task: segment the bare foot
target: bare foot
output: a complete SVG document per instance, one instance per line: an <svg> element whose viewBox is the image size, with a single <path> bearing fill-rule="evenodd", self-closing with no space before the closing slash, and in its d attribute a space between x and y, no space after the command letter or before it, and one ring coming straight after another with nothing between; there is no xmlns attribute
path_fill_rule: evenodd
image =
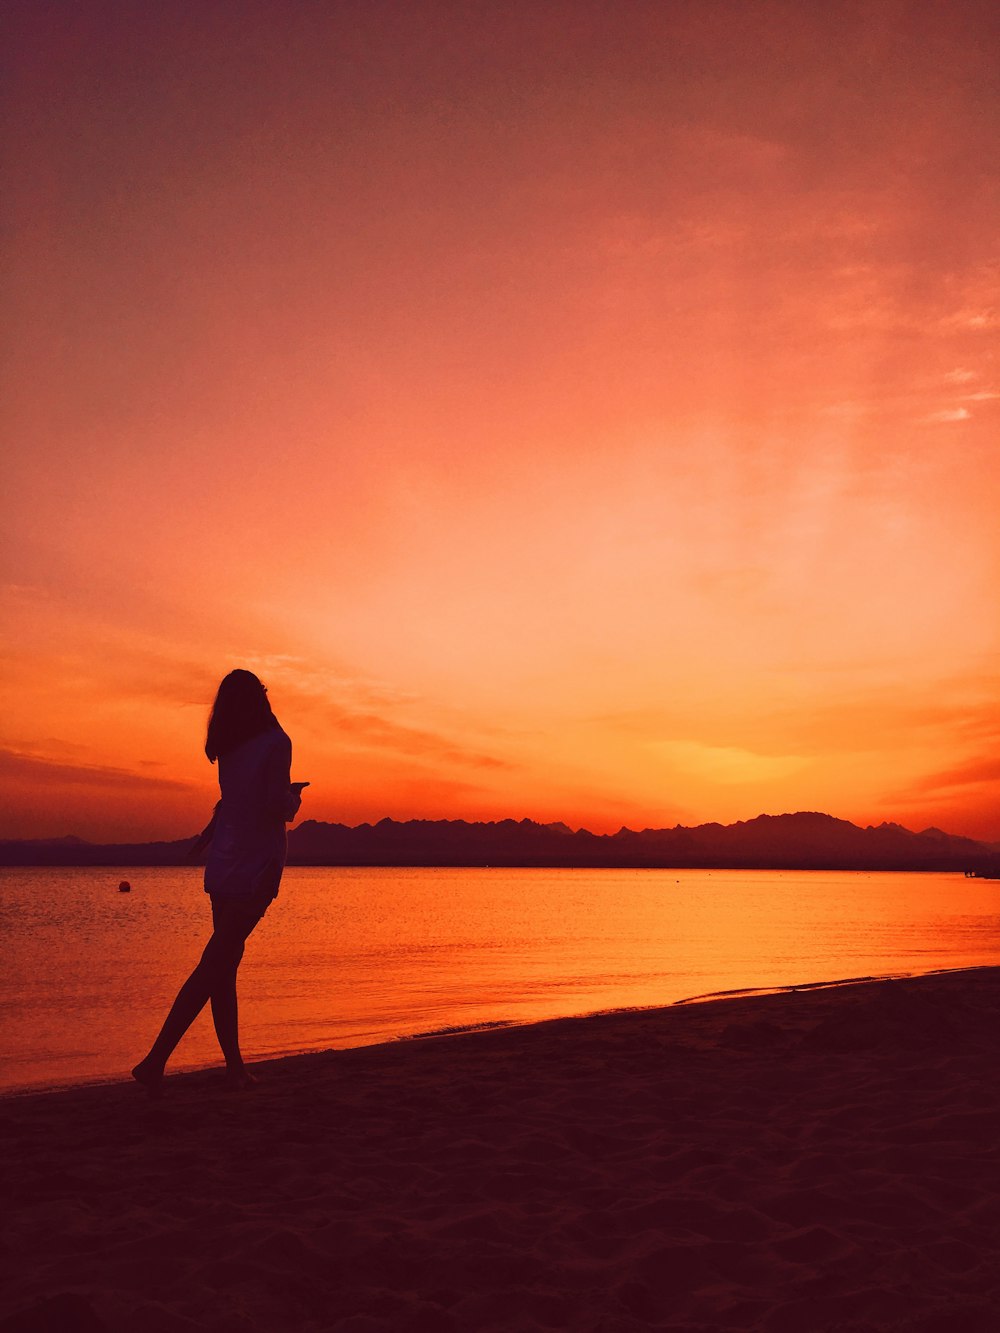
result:
<svg viewBox="0 0 1000 1333"><path fill-rule="evenodd" d="M160 1099L163 1095L163 1071L150 1066L148 1061L142 1061L133 1068L131 1072L134 1079L144 1087L151 1099Z"/></svg>
<svg viewBox="0 0 1000 1333"><path fill-rule="evenodd" d="M227 1083L230 1089L236 1091L245 1091L257 1086L258 1080L245 1068L239 1068L227 1069Z"/></svg>

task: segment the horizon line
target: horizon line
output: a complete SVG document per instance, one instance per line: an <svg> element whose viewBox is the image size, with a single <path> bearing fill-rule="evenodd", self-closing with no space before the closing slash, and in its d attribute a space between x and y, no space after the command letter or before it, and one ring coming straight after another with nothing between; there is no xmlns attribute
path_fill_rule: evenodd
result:
<svg viewBox="0 0 1000 1333"><path fill-rule="evenodd" d="M532 824L540 828L564 828L572 837L582 833L597 839L615 838L624 833L636 834L693 830L715 826L724 829L734 828L768 819L787 819L805 816L814 816L852 827L862 832L888 828L897 829L911 836L918 837L934 833L992 848L1000 843L960 833L952 833L932 824L918 831L891 819L865 825L819 810L796 810L772 814L765 811L749 818L725 824L711 819L697 824L647 825L640 829L624 824L613 832L595 833L583 825L574 828L561 819L541 820L528 816L507 816L497 819L471 819L444 816L435 818L417 817L401 819L386 814L377 820L364 820L354 826L334 820L306 819L289 828L290 834L309 824L343 828L352 831L367 828L374 829L384 824L458 824L487 826ZM89 847L166 845L191 841L199 837L198 833L173 837L155 837L138 840L96 841L71 833L35 837L1 837L0 844L42 844L77 843Z"/></svg>

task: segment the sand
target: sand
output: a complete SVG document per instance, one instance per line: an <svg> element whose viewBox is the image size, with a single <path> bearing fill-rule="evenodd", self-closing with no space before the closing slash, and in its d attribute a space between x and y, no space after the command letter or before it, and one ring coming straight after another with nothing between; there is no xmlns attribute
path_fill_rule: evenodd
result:
<svg viewBox="0 0 1000 1333"><path fill-rule="evenodd" d="M253 1093L229 1093L216 1072L176 1077L160 1104L124 1083L0 1101L5 1166L1 1329L67 1333L295 1330L379 1331L538 1330L811 1333L993 1333L1000 1328L1000 1080L997 1069L1000 968L568 1020L263 1063Z"/></svg>

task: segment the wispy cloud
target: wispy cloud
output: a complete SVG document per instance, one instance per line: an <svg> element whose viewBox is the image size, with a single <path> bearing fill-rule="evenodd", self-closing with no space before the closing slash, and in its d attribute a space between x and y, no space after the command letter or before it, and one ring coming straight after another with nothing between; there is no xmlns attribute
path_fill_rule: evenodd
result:
<svg viewBox="0 0 1000 1333"><path fill-rule="evenodd" d="M272 690L277 686L281 691L303 695L313 699L334 699L358 709L385 709L416 702L418 697L413 691L402 689L394 683L359 671L349 663L342 661L308 659L295 654L272 654L260 656L252 654L241 660L238 664L256 672Z"/></svg>
<svg viewBox="0 0 1000 1333"><path fill-rule="evenodd" d="M333 743L346 741L370 749L388 751L416 759L480 769L508 770L516 766L507 760L452 739L447 734L392 716L422 702L413 694L340 665L332 667L289 655L247 659L246 664L270 681L271 695L279 715L297 715L313 732L324 736Z"/></svg>
<svg viewBox="0 0 1000 1333"><path fill-rule="evenodd" d="M392 751L413 758L483 769L506 770L516 767L510 761L463 746L436 732L400 723L377 713L355 711L327 700L313 700L308 707L312 719L320 718L336 738L345 738L366 748Z"/></svg>
<svg viewBox="0 0 1000 1333"><path fill-rule="evenodd" d="M137 785L147 790L195 791L201 789L188 782L110 766L69 763L24 751L0 746L0 781L15 783L28 783L54 787L67 786L133 790Z"/></svg>
<svg viewBox="0 0 1000 1333"><path fill-rule="evenodd" d="M926 796L931 797L947 793L957 789L996 783L1000 778L1000 758L995 753L972 756L955 766L925 774L892 798L901 802L918 797Z"/></svg>
<svg viewBox="0 0 1000 1333"><path fill-rule="evenodd" d="M954 312L942 319L941 326L948 330L988 331L1000 327L1000 317L993 309L985 308L966 308Z"/></svg>
<svg viewBox="0 0 1000 1333"><path fill-rule="evenodd" d="M938 410L929 414L921 419L925 424L948 424L959 423L970 420L972 415L968 409L961 407Z"/></svg>

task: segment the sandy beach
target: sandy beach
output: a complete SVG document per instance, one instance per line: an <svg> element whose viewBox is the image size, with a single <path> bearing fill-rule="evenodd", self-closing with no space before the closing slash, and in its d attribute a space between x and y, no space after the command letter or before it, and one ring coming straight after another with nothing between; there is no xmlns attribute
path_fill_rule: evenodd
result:
<svg viewBox="0 0 1000 1333"><path fill-rule="evenodd" d="M536 1330L809 1333L993 1333L1000 1325L1000 1074L1000 968L730 999L399 1043L259 1064L257 1089L231 1094L215 1071L176 1077L159 1103L129 1083L13 1098L0 1102L5 1166L1 1330L61 1333L304 1330L370 1333Z"/></svg>

